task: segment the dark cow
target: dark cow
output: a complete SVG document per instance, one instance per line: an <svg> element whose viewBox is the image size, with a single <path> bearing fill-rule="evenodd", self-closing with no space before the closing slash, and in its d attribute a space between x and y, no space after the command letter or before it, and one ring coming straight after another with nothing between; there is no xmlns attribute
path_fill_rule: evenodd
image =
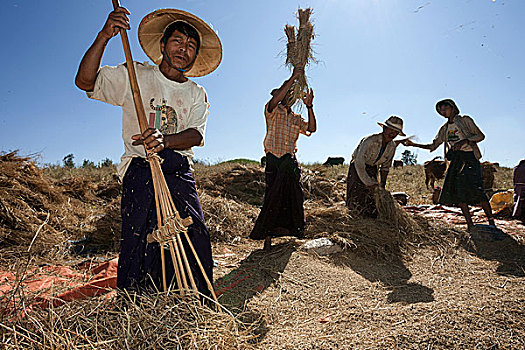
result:
<svg viewBox="0 0 525 350"><path fill-rule="evenodd" d="M262 156L260 161L260 165L263 167L265 167L266 163L266 156Z"/></svg>
<svg viewBox="0 0 525 350"><path fill-rule="evenodd" d="M484 189L488 191L493 189L494 184L494 174L497 170L496 169L496 163L493 163L486 161L482 163L481 164L482 168L482 172L483 182Z"/></svg>
<svg viewBox="0 0 525 350"><path fill-rule="evenodd" d="M393 163L393 167L396 168L403 167L404 164L402 160L394 160Z"/></svg>
<svg viewBox="0 0 525 350"><path fill-rule="evenodd" d="M344 163L344 158L342 157L328 157L328 158L323 164L324 166L328 166L341 165Z"/></svg>
<svg viewBox="0 0 525 350"><path fill-rule="evenodd" d="M437 160L442 157L436 157L430 161L424 162L425 178L425 183L428 190L430 185L433 190L435 181L443 178L446 170L446 162L443 160Z"/></svg>

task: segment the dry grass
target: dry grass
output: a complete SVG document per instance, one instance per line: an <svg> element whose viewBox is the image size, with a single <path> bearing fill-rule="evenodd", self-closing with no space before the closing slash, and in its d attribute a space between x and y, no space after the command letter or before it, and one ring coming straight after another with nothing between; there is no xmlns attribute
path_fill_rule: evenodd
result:
<svg viewBox="0 0 525 350"><path fill-rule="evenodd" d="M350 253L333 258L320 258L297 252L291 255L287 265L273 284L263 293L254 297L248 305L261 311L266 316L270 330L259 345L259 349L500 349L522 349L525 345L525 318L523 314L523 278L501 276L493 273L494 263L481 260L462 251L454 250L454 254L441 255L433 249L425 249L417 252L410 261L398 260L367 259Z"/></svg>
<svg viewBox="0 0 525 350"><path fill-rule="evenodd" d="M238 318L227 312L216 312L195 302L177 299L174 295L159 294L151 296L123 296L118 303L106 298L93 298L88 300L69 303L59 308L32 310L23 317L12 316L0 322L0 341L4 349L87 349L251 349L257 336L254 332L256 324L243 324Z"/></svg>

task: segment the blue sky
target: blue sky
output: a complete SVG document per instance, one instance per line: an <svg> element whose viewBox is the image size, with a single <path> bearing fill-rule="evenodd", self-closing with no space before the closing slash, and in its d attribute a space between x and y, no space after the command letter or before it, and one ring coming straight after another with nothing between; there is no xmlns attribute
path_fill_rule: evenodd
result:
<svg viewBox="0 0 525 350"><path fill-rule="evenodd" d="M523 47L525 2L521 0L347 0L275 1L219 0L135 1L121 2L132 12L130 38L134 60L148 60L138 44L137 29L142 17L156 9L176 6L200 16L218 31L224 50L222 63L213 74L194 80L206 88L211 105L205 147L194 149L197 159L214 162L235 158L259 159L263 154L264 123L263 108L272 89L279 86L291 74L284 64L284 24L297 24L295 16L298 7L312 7L317 36L314 45L319 63L307 68L307 75L315 93L314 107L318 120L318 132L309 138L302 136L298 142L300 162L322 162L329 156L344 156L347 160L362 136L381 131L377 123L392 114L400 115L405 120L405 132L423 142L430 142L444 120L434 110L434 103L441 98L454 97L463 114L472 115L487 137L480 145L485 159L512 167L525 157L525 75ZM0 60L3 71L0 83L0 151L20 150L22 154L40 153L40 162L56 163L72 152L78 165L85 158L97 162L108 157L117 163L123 150L121 135L121 113L119 108L88 99L73 83L80 59L102 26L111 8L111 0L90 0L80 1L2 0L0 6L0 31L4 48ZM102 64L114 65L125 61L119 37L109 43ZM442 154L442 148L433 153L413 148L420 162ZM398 155L406 148L400 146Z"/></svg>

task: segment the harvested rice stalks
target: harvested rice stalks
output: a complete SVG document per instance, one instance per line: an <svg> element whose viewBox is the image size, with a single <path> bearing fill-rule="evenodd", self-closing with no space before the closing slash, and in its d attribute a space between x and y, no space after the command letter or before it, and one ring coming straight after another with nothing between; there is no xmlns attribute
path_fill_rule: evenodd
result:
<svg viewBox="0 0 525 350"><path fill-rule="evenodd" d="M311 42L315 35L313 25L310 20L312 12L312 8L308 8L304 9L298 9L299 28L296 34L296 29L294 26L286 25L284 30L288 40L287 46L286 65L291 68L304 67L312 61L315 62L311 45ZM306 77L303 73L293 84L291 90L289 105L293 105L304 96L305 90L308 86Z"/></svg>
<svg viewBox="0 0 525 350"><path fill-rule="evenodd" d="M149 296L123 295L117 297L116 303L106 298L94 298L69 303L57 308L43 309L35 308L22 317L6 317L0 321L0 348L5 349L40 349L44 350L69 349L75 350L86 349L210 349L252 349L258 337L256 330L261 320L254 318L254 322L244 323L229 312L217 312L193 300L180 299L173 295L163 293Z"/></svg>
<svg viewBox="0 0 525 350"><path fill-rule="evenodd" d="M419 224L406 212L402 208L393 198L389 191L378 187L374 195L377 209L378 211L378 219L382 221L387 222L398 228L406 233L413 233L419 230Z"/></svg>

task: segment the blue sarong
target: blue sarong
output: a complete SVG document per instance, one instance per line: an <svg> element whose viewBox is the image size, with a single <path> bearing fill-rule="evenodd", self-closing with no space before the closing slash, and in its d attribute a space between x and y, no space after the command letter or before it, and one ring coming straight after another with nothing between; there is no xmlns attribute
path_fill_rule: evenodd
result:
<svg viewBox="0 0 525 350"><path fill-rule="evenodd" d="M162 271L160 247L158 243L147 243L147 235L156 228L157 221L153 187L150 167L148 161L143 158L133 158L124 176L121 206L122 222L122 230L116 287L140 293L147 291L162 291ZM195 182L187 158L171 150L163 150L157 154L163 159L161 167L176 207L182 218L189 216L193 219L193 224L188 227L188 234L210 281L213 281L212 271L213 265L209 232L204 223L203 213L196 190ZM204 294L209 294L206 283L189 247L182 236L183 241L186 247L186 253L199 291ZM175 285L173 266L169 250L165 249L165 254L167 277L167 283Z"/></svg>

